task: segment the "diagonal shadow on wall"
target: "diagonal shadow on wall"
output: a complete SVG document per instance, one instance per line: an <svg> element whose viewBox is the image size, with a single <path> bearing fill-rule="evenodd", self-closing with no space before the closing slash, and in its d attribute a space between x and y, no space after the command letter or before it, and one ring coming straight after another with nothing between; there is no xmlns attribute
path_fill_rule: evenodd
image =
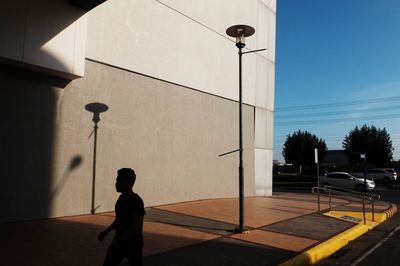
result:
<svg viewBox="0 0 400 266"><path fill-rule="evenodd" d="M0 196L1 222L48 217L49 211L49 189L51 180L53 156L53 146L55 117L56 91L66 86L70 81L0 64L0 162L1 175Z"/></svg>
<svg viewBox="0 0 400 266"><path fill-rule="evenodd" d="M56 184L52 184L53 176L55 127L58 101L62 100L62 89L68 85L70 80L40 73L34 71L40 71L54 74L54 70L68 73L70 67L62 54L66 48L62 46L50 47L44 46L68 28L86 12L71 4L69 0L52 1L48 0L33 1L17 0L12 3L6 3L0 11L0 32L4 35L0 47L0 177L0 223L22 220L44 218L49 217L51 202L53 198L62 188L69 176L70 169L61 177L61 181ZM77 162L77 158L72 158L71 163ZM41 63L39 67L31 64ZM50 69L44 69L50 65Z"/></svg>

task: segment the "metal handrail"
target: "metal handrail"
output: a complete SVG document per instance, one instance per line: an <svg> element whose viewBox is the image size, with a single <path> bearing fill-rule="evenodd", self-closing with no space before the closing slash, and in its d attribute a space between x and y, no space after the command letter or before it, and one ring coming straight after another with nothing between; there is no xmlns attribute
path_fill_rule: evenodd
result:
<svg viewBox="0 0 400 266"><path fill-rule="evenodd" d="M354 191L352 190L339 187L329 186L326 186L322 187L313 187L312 189L312 193L320 195L320 191L322 191L329 194L329 211L331 211L332 207L332 192L335 193L339 193L343 195L346 195L358 198L362 200L363 208L363 219L365 225L366 223L365 204L365 200L369 200L369 204L373 205L372 206L372 221L375 221L374 212L375 212L374 208L374 204L376 200L380 200L380 195L371 193ZM320 203L318 200L318 210L320 210ZM333 195L334 198L337 195Z"/></svg>
<svg viewBox="0 0 400 266"><path fill-rule="evenodd" d="M329 190L336 192L345 192L348 194L349 194L362 197L362 196L366 197L370 199L378 200L380 199L380 195L371 193L355 191L350 189L345 189L345 188L327 185L328 186L320 187L313 187L312 189L314 194L316 189L317 190L321 190L325 192L329 192Z"/></svg>

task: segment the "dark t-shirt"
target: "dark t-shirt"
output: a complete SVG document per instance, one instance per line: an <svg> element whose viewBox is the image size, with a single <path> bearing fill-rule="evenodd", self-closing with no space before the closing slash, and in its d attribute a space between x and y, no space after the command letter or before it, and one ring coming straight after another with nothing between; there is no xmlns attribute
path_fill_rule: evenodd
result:
<svg viewBox="0 0 400 266"><path fill-rule="evenodd" d="M115 227L116 236L117 240L129 227L131 227L134 222L134 216L136 215L141 216L139 227L131 239L128 240L128 242L137 244L141 244L140 247L142 246L143 242L142 229L143 231L143 217L145 214L144 205L143 201L140 196L134 193L125 198L121 195L118 199L115 205L115 214L116 212Z"/></svg>

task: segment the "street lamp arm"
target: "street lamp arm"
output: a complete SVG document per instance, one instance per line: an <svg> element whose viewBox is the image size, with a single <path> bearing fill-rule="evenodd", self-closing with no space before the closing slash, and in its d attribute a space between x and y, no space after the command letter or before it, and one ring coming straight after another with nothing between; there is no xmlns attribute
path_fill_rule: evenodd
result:
<svg viewBox="0 0 400 266"><path fill-rule="evenodd" d="M220 157L230 154L236 152L240 151L240 149L236 149L236 150L231 151L218 155Z"/></svg>
<svg viewBox="0 0 400 266"><path fill-rule="evenodd" d="M268 50L264 48L264 49L251 50L251 51L242 52L242 54L246 54L251 53L263 51Z"/></svg>

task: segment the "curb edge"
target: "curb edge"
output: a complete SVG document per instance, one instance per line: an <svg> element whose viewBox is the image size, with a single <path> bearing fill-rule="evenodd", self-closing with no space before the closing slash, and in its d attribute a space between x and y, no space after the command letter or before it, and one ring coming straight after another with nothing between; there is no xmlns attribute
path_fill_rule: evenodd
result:
<svg viewBox="0 0 400 266"><path fill-rule="evenodd" d="M280 266L285 266L308 265L313 265L334 253L338 250L345 246L351 241L359 237L381 223L389 219L395 215L399 209L393 203L391 208L383 212L385 214L383 219L379 223L374 226L370 226L362 224L358 224L347 230L329 239L306 251L278 265Z"/></svg>

